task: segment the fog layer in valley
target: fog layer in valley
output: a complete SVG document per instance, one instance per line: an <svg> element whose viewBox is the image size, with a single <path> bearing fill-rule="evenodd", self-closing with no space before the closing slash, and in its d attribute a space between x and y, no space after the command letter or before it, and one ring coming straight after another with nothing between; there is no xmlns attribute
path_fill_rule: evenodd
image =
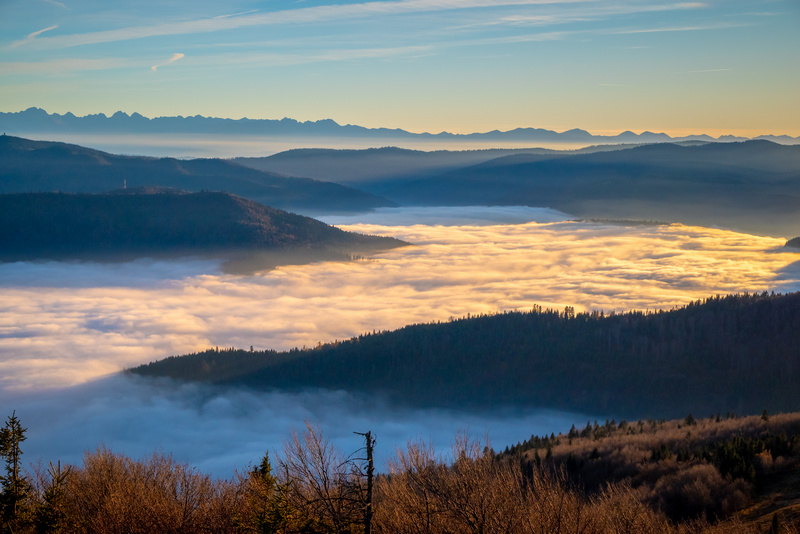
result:
<svg viewBox="0 0 800 534"><path fill-rule="evenodd" d="M100 134L17 132L8 131L7 133L28 139L71 143L115 154L159 157L204 158L263 157L290 150L302 148L363 149L391 146L412 150L430 151L439 150L480 150L496 148L497 140L426 140L402 138L334 137L296 137L247 135L187 134L149 134L145 135L104 133ZM557 150L573 150L596 144L596 141L580 142L554 142L504 141L503 146L507 148L547 148Z"/></svg>
<svg viewBox="0 0 800 534"><path fill-rule="evenodd" d="M224 475L279 447L291 427L302 427L304 418L319 425L345 448L356 448L351 431L375 430L384 455L414 437L433 438L444 447L457 429L467 427L480 436L486 431L500 448L536 433L567 430L572 423L585 424L587 416L576 414L459 414L436 412L402 412L341 393L269 394L222 391L195 385L153 385L105 375L155 359L216 346L284 349L351 337L364 332L481 313L530 309L533 304L556 308L619 310L671 308L711 295L751 291L789 292L800 289L800 255L782 247L785 241L699 227L598 224L566 221L562 214L527 209L443 210L409 211L416 220L442 224L402 226L403 211L380 212L345 229L396 237L416 244L358 261L288 266L250 276L223 275L218 262L195 260L176 262L144 260L120 264L42 262L0 264L0 401L5 413L15 409L29 430L26 459L77 461L82 451L101 443L137 456L158 449L175 452L176 457ZM540 220L524 224L490 224L518 220Z"/></svg>
<svg viewBox="0 0 800 534"><path fill-rule="evenodd" d="M142 260L123 264L24 262L0 264L3 301L0 310L0 385L12 389L69 386L154 359L216 346L286 349L346 338L370 331L475 314L530 309L534 304L561 309L568 305L584 310L617 310L669 308L714 294L772 290L785 292L798 289L797 254L781 247L785 241L705 228L679 226L628 226L565 221L492 226L411 226L351 225L344 228L370 234L391 235L416 244L358 261L288 266L250 276L223 275L217 263L206 261L167 262ZM541 214L548 221L554 215L547 210Z"/></svg>
<svg viewBox="0 0 800 534"><path fill-rule="evenodd" d="M456 434L465 431L477 439L488 437L498 448L530 438L531 432L546 433L568 430L570 425L585 426L588 415L543 410L523 413L506 410L480 414L437 410L400 410L371 399L354 397L344 392L271 393L223 390L196 384L152 383L114 376L67 389L20 393L0 392L0 404L7 410L14 409L28 431L28 438L24 444L25 462L40 460L80 463L84 453L100 446L138 458L157 452L171 453L175 458L216 476L227 477L251 464L258 464L266 451L273 460L292 430L305 431L305 421L319 427L323 435L348 454L363 446L363 438L352 433L370 430L377 436L376 462L380 470L398 447L404 447L409 440L423 439L446 452Z"/></svg>

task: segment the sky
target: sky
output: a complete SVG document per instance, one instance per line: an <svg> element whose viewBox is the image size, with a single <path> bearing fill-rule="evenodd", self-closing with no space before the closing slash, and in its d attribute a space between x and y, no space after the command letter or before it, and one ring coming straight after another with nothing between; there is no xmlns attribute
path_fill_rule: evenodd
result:
<svg viewBox="0 0 800 534"><path fill-rule="evenodd" d="M800 3L796 0L711 0L696 2L665 0L233 0L226 2L203 0L1 0L0 9L0 112L39 107L53 113L140 113L148 117L184 115L309 120L332 119L343 124L406 129L415 132L471 132L533 127L562 131L580 127L598 135L626 131L662 131L669 134L800 135L800 55Z"/></svg>

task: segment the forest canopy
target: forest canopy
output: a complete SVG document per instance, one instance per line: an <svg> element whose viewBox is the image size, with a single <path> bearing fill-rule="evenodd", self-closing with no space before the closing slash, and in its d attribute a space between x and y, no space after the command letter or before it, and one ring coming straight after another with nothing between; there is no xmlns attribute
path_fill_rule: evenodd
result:
<svg viewBox="0 0 800 534"><path fill-rule="evenodd" d="M797 410L800 405L796 392L800 377L797 347L800 343L800 293L781 295L764 293L717 296L670 311L612 313L547 310L536 306L530 311L462 318L448 322L412 325L390 332L367 333L354 338L286 352L215 349L184 356L174 356L129 370L134 374L267 389L324 388L383 395L395 402L416 406L475 409L503 407L540 407L628 417L676 417L689 412L710 413L728 410L750 413Z"/></svg>

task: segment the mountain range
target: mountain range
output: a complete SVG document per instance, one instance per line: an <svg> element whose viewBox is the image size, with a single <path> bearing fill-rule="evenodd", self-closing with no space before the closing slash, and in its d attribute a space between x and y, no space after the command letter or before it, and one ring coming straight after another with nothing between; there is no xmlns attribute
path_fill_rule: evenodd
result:
<svg viewBox="0 0 800 534"><path fill-rule="evenodd" d="M159 186L189 191L224 191L274 207L310 215L368 211L376 208L400 206L523 206L554 208L579 218L676 222L781 237L796 237L800 228L800 145L783 145L764 140L723 143L695 141L631 145L604 145L564 151L541 149L446 151L427 152L389 147L361 150L300 149L261 158L209 159L181 159L115 155L75 145L1 135L0 140L0 193L43 192L101 193L125 187Z"/></svg>
<svg viewBox="0 0 800 534"><path fill-rule="evenodd" d="M790 237L796 235L800 225L800 146L787 146L761 140L731 143L708 143L686 146L664 143L589 154L565 155L518 154L495 159L480 164L417 180L384 182L364 189L388 197L401 204L494 205L522 205L554 208L576 216L590 218L620 218L658 220L706 226L720 226L752 233Z"/></svg>
<svg viewBox="0 0 800 534"><path fill-rule="evenodd" d="M618 150L639 145L595 145L573 150L558 150L542 148L534 148L462 150L442 150L426 151L392 147L361 149L341 149L305 148L288 150L265 157L236 157L231 160L248 167L270 172L295 176L307 176L351 186L369 188L371 184L395 180L405 181L439 175L507 156L524 154L528 157L545 159L598 152Z"/></svg>
<svg viewBox="0 0 800 534"><path fill-rule="evenodd" d="M48 132L99 133L188 133L258 135L300 137L315 137L388 138L392 139L490 141L590 143L647 143L692 140L711 141L742 141L748 138L727 135L714 138L703 133L674 138L666 134L646 131L639 134L629 131L614 135L594 135L578 128L560 132L539 128L518 128L506 131L495 130L486 132L463 134L445 132L435 133L415 133L400 129L380 128L368 128L356 125L341 125L330 119L300 122L290 118L276 119L231 119L199 116L181 116L149 118L137 113L129 114L119 111L110 116L101 113L82 116L77 116L69 112L62 115L56 113L50 114L42 109L33 107L19 112L0 112L0 131L16 134ZM763 135L756 138L789 144L800 143L800 137Z"/></svg>
<svg viewBox="0 0 800 534"><path fill-rule="evenodd" d="M563 151L542 149L447 151L426 152L392 148L357 150L300 149L261 158L235 158L236 162L262 170L331 180L389 199L401 205L421 206L518 205L554 208L578 217L587 218L654 220L732 229L750 233L787 237L796 236L800 227L800 145L788 146L764 140L724 143L692 141L638 145L603 145Z"/></svg>

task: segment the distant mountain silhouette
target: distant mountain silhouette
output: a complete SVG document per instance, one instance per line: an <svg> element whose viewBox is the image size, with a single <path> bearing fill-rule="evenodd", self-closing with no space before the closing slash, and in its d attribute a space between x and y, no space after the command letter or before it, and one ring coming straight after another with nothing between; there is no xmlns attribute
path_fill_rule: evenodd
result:
<svg viewBox="0 0 800 534"><path fill-rule="evenodd" d="M516 153L514 149L475 150L463 151L428 151L411 150L394 147L357 150L315 149L295 149L279 153L268 157L244 157L232 159L236 163L265 171L291 175L312 177L344 184L367 184L373 182L399 178L406 179L436 176L441 173L469 166L492 159ZM530 149L538 154L561 154L557 151L543 149Z"/></svg>
<svg viewBox="0 0 800 534"><path fill-rule="evenodd" d="M324 257L327 252L370 251L405 245L399 240L346 232L311 218L264 206L253 201L225 193L212 192L190 193L162 188L144 188L101 194L32 193L0 195L0 259L11 260L80 258L125 259L147 255L203 255L221 253L293 252L306 251L309 257Z"/></svg>
<svg viewBox="0 0 800 534"><path fill-rule="evenodd" d="M785 146L761 140L732 143L708 143L686 146L668 143L641 146L629 149L558 157L522 154L507 156L432 177L411 181L387 183L370 189L401 203L413 205L524 205L555 208L577 216L665 220L710 226L721 225L758 233L777 235L792 235L800 225L800 146Z"/></svg>
<svg viewBox="0 0 800 534"><path fill-rule="evenodd" d="M386 199L338 184L303 178L294 178L256 170L226 160L214 159L181 160L170 158L159 158L119 156L71 144L30 140L4 135L0 139L0 193L61 191L79 193L98 193L124 187L161 186L190 191L212 190L229 192L273 207L310 212L319 211L360 211L394 204Z"/></svg>
<svg viewBox="0 0 800 534"><path fill-rule="evenodd" d="M242 165L265 171L296 176L306 176L358 187L370 191L372 184L393 181L401 182L433 176L507 156L525 157L529 161L562 157L570 155L620 149L622 145L597 145L581 149L564 151L540 148L520 149L495 149L452 151L448 150L425 151L388 147L356 150L328 149L293 149L266 157L241 157L231 160Z"/></svg>
<svg viewBox="0 0 800 534"><path fill-rule="evenodd" d="M465 134L441 133L413 133L400 129L378 128L367 128L355 125L341 125L330 119L301 122L287 118L278 120L268 119L229 119L198 116L185 116L148 118L136 113L130 115L119 111L109 117L102 113L79 117L69 112L63 115L49 113L39 108L30 108L19 112L0 112L0 130L20 134L38 132L108 133L191 133L289 136L379 138L431 140L514 141L518 142L649 143L691 139L709 141L715 139L704 134L673 138L663 133L645 132L638 134L628 131L612 136L593 135L584 130L576 129L560 132L538 128L517 128L512 130ZM786 143L799 143L800 139L787 136L761 136L774 141ZM741 137L725 136L724 141L746 140Z"/></svg>

